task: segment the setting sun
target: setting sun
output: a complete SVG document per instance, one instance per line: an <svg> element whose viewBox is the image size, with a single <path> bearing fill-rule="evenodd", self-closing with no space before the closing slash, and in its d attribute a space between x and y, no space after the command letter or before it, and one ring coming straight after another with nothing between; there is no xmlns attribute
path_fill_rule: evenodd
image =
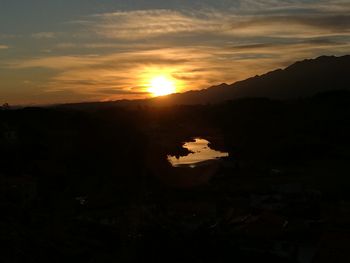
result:
<svg viewBox="0 0 350 263"><path fill-rule="evenodd" d="M176 91L176 87L175 86L174 81L171 80L164 76L160 76L153 78L150 83L150 86L148 90L151 93L155 96L162 96L171 94L175 92Z"/></svg>

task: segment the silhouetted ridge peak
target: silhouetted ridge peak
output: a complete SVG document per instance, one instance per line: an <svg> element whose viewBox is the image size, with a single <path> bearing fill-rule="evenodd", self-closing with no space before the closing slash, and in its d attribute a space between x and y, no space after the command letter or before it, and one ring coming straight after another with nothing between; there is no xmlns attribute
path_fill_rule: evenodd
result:
<svg viewBox="0 0 350 263"><path fill-rule="evenodd" d="M214 88L224 88L230 86L229 84L225 83L220 83L222 84L212 86L206 89L206 90Z"/></svg>
<svg viewBox="0 0 350 263"><path fill-rule="evenodd" d="M322 56L312 59L307 59L296 62L283 69L278 69L240 81L231 84L223 83L201 90L194 90L183 93L174 94L161 98L157 98L124 102L116 102L113 104L124 105L164 105L164 106L185 104L186 105L197 104L220 103L225 101L243 98L252 98L289 99L314 96L316 94L329 91L346 90L350 90L350 55L340 56Z"/></svg>
<svg viewBox="0 0 350 263"><path fill-rule="evenodd" d="M287 70L290 69L298 67L304 67L315 65L319 65L324 64L322 65L327 65L330 63L338 63L343 60L348 60L350 59L350 55L340 56L342 57L332 56L327 56L323 55L313 59L303 59L305 60L298 61L292 64L286 68Z"/></svg>

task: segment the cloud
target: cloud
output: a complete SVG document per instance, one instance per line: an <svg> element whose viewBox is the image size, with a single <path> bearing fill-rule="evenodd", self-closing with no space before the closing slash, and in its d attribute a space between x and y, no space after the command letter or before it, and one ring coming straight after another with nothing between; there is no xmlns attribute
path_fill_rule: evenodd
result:
<svg viewBox="0 0 350 263"><path fill-rule="evenodd" d="M0 39L13 39L21 37L21 35L11 34L0 34Z"/></svg>
<svg viewBox="0 0 350 263"><path fill-rule="evenodd" d="M341 12L346 13L350 9L350 5L349 1L345 0L240 0L239 8L235 10L237 11L252 14L264 15L269 14L298 14L305 13L309 14L318 13L322 13Z"/></svg>
<svg viewBox="0 0 350 263"><path fill-rule="evenodd" d="M54 32L40 32L32 34L32 37L36 39L51 39L56 38L58 33Z"/></svg>
<svg viewBox="0 0 350 263"><path fill-rule="evenodd" d="M255 1L241 2L239 9L221 10L211 10L213 9L191 11L157 10L121 11L96 15L90 17L81 24L87 28L89 28L95 33L103 37L128 41L133 40L150 39L162 36L170 37L203 35L212 36L228 35L237 37L258 36L268 36L297 37L309 35L313 36L350 35L350 5L342 2L332 5L324 3L313 4L307 3L300 3L300 1Z"/></svg>
<svg viewBox="0 0 350 263"><path fill-rule="evenodd" d="M96 64L96 60L95 56L49 56L45 57L40 57L31 59L23 60L16 60L8 63L8 67L14 69L35 68L43 68L57 70L68 70L72 69Z"/></svg>
<svg viewBox="0 0 350 263"><path fill-rule="evenodd" d="M137 11L122 11L111 13L100 14L91 17L90 23L85 22L88 26L92 26L93 30L98 34L108 38L132 40L160 36L166 34L193 32L205 32L215 30L216 24L212 24L212 21L208 21L204 19L198 18L190 14L188 15L182 12L171 10L141 10Z"/></svg>
<svg viewBox="0 0 350 263"><path fill-rule="evenodd" d="M5 45L1 45L0 43L0 50L3 49L9 49L9 46Z"/></svg>
<svg viewBox="0 0 350 263"><path fill-rule="evenodd" d="M145 98L149 78L158 74L165 74L177 80L179 91L204 88L222 82L233 82L280 67L286 66L295 60L315 56L315 54L323 54L330 50L340 52L344 52L350 48L350 44L346 43L329 41L325 39L310 39L306 41L302 39L291 43L263 43L235 44L229 43L218 46L204 45L181 47L165 48L157 47L142 50L140 46L130 46L130 50L109 53L102 55L50 56L13 62L10 66L14 69L39 68L47 68L57 72L45 86L48 92L55 92L70 91L90 96L97 99Z"/></svg>
<svg viewBox="0 0 350 263"><path fill-rule="evenodd" d="M141 95L143 96L147 96L149 93L145 91L134 91L133 89L127 90L122 90L110 88L104 88L106 89L102 89L98 90L103 94L118 95L128 95L137 96Z"/></svg>
<svg viewBox="0 0 350 263"><path fill-rule="evenodd" d="M350 5L345 1L306 1L249 0L240 2L231 9L169 10L146 10L120 11L88 16L69 24L75 31L64 35L47 32L37 33L35 38L58 38L50 47L51 53L29 58L7 61L6 66L12 70L46 69L51 73L51 77L43 87L47 93L79 94L84 98L103 100L109 99L140 98L147 96L147 86L150 78L158 74L163 74L176 79L179 91L204 88L223 82L230 83L280 67L284 67L297 60L324 55L342 55L350 52Z"/></svg>
<svg viewBox="0 0 350 263"><path fill-rule="evenodd" d="M74 43L68 42L70 43L65 42L67 43L59 43L55 45L55 48L58 49L99 49L116 48L121 46L115 43L106 43L102 42L94 43Z"/></svg>

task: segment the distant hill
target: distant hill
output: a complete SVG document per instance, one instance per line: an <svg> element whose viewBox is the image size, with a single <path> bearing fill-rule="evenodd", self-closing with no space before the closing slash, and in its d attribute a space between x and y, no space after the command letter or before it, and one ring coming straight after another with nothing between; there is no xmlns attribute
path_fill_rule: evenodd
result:
<svg viewBox="0 0 350 263"><path fill-rule="evenodd" d="M190 104L217 103L227 100L248 97L265 97L273 99L287 99L310 96L320 92L332 90L350 89L350 55L340 57L330 56L322 56L315 59L310 59L297 62L284 69L278 69L259 76L254 77L228 85L224 83L220 85L211 87L207 89L198 91L190 91L185 93L168 96L164 98L158 98L154 100L166 100L172 103L179 104Z"/></svg>
<svg viewBox="0 0 350 263"><path fill-rule="evenodd" d="M259 76L252 77L242 81L239 81L229 85L224 83L217 86L213 86L206 89L195 91L190 91L183 93L172 94L167 96L141 100L126 100L113 102L74 104L69 105L81 108L99 107L109 107L113 105L127 106L130 105L162 105L219 103L225 101L248 97L264 97L274 99L290 99L311 96L324 91L341 90L350 89L350 55L340 57L332 56L322 56L315 59L307 59L293 64L284 69L278 69Z"/></svg>

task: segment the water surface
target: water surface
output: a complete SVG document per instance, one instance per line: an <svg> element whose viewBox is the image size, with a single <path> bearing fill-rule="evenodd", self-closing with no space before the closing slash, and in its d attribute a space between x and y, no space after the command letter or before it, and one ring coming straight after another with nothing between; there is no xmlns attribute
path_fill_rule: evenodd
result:
<svg viewBox="0 0 350 263"><path fill-rule="evenodd" d="M185 167L187 166L193 168L201 164L206 161L219 159L220 158L229 156L228 152L222 152L214 150L209 147L209 141L197 137L193 142L187 142L182 146L192 152L185 156L182 156L178 158L175 156L168 156L168 160L173 167Z"/></svg>

